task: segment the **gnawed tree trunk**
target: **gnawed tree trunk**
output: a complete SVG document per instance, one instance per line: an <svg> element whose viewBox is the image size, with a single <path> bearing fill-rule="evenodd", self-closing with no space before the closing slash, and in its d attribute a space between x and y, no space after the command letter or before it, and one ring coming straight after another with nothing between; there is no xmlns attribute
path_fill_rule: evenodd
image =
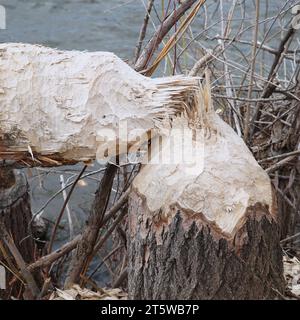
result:
<svg viewBox="0 0 300 320"><path fill-rule="evenodd" d="M23 44L1 44L0 75L0 159L22 160L35 166L42 165L52 166L81 161L89 161L95 159L108 159L118 153L124 153L150 130L159 130L169 125L170 120L173 116L189 107L187 95L191 98L195 93L198 83L198 79L184 76L152 79L142 76L115 55L108 52L94 52L60 51L35 45Z"/></svg>
<svg viewBox="0 0 300 320"><path fill-rule="evenodd" d="M0 159L10 159L29 162L34 165L53 165L104 158L125 152L134 145L140 146L145 135L152 131L163 138L162 150L168 149L175 142L170 138L173 131L186 129L189 146L188 165L183 161L160 165L159 138L152 140L151 159L156 165L146 164L135 180L129 206L130 217L129 252L129 295L133 298L161 299L222 298L273 298L284 289L281 252L277 227L277 212L268 175L263 171L241 139L213 112L209 89L198 90L198 79L179 77L152 79L141 76L111 53L64 52L37 46L17 44L1 44L0 75ZM72 276L72 282L77 281L80 276L78 266ZM126 137L119 130L125 127Z"/></svg>
<svg viewBox="0 0 300 320"><path fill-rule="evenodd" d="M32 217L28 185L24 174L5 167L0 167L0 218L8 232L12 237L16 246L21 254L26 263L32 263L34 260L34 242L32 238L28 236L28 228ZM14 275L7 270L7 291L0 291L0 297L7 299L12 296L17 297L21 297L24 289L24 287L20 281L14 277ZM5 247L2 242L2 250L0 250L0 259L3 263L5 265L14 269L11 264L16 265L7 247Z"/></svg>
<svg viewBox="0 0 300 320"><path fill-rule="evenodd" d="M197 113L193 123L183 118L174 121L173 128L188 127L193 134L193 141L202 147L202 154L194 154L194 163L161 164L145 165L135 179L129 203L129 233L128 237L129 255L129 294L131 299L264 299L278 297L277 291L283 293L284 287L282 252L280 248L276 206L269 177L257 163L244 143L225 122L218 117L212 109L209 89L205 88L200 94ZM162 155L172 142L167 139L160 148ZM159 146L154 146L153 159L160 157Z"/></svg>
<svg viewBox="0 0 300 320"><path fill-rule="evenodd" d="M135 232L130 239L129 262L129 291L131 299L266 299L279 297L274 288L284 293L284 281L282 277L282 253L279 245L278 228L277 223L269 213L267 208L259 203L252 207L248 207L245 216L245 221L233 236L229 237L203 216L191 217L190 214L178 209L174 209L168 214L173 215L170 222L161 221L151 222L151 212L141 202L141 198L135 195L132 199L131 218L142 222L131 225ZM148 231L142 230L147 220L148 226Z"/></svg>

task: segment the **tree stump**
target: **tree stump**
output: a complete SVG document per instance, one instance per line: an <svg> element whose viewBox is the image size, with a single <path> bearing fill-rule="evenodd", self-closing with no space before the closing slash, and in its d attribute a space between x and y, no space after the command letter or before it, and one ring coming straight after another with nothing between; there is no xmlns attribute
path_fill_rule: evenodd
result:
<svg viewBox="0 0 300 320"><path fill-rule="evenodd" d="M25 175L19 171L13 171L12 169L1 167L0 170L0 218L4 224L7 230L12 236L17 247L26 263L30 263L34 261L34 242L32 238L28 236L28 227L32 217L30 202L30 197L28 191L28 185ZM9 299L11 296L18 297L22 296L23 287L20 281L17 281L13 274L6 270L6 277L7 291L0 290L0 296L4 299ZM6 254L0 250L0 260L7 266L14 262L10 255L6 255L8 252L4 246L3 248L6 252Z"/></svg>
<svg viewBox="0 0 300 320"><path fill-rule="evenodd" d="M245 214L245 219L232 236L225 234L215 224L210 222L201 214L195 215L175 207L170 210L168 220L161 219L153 220L153 214L147 209L145 201L135 192L131 197L130 217L131 235L129 243L129 291L131 299L269 299L278 297L277 291L284 293L284 285L281 249L279 245L279 236L278 227L275 217L271 215L266 206L258 203L248 208Z"/></svg>
<svg viewBox="0 0 300 320"><path fill-rule="evenodd" d="M284 292L285 283L283 273L282 252L279 240L279 230L276 203L272 190L271 181L266 173L258 164L241 138L213 112L209 88L205 88L200 94L198 114L194 123L182 117L173 122L173 131L183 128L193 134L190 135L198 150L202 148L202 153L190 154L190 163L179 162L166 164L161 161L174 141L172 134L160 144L153 141L151 153L152 164L145 165L134 180L129 201L129 233L128 237L129 265L128 269L129 297L133 299L270 299L278 297Z"/></svg>

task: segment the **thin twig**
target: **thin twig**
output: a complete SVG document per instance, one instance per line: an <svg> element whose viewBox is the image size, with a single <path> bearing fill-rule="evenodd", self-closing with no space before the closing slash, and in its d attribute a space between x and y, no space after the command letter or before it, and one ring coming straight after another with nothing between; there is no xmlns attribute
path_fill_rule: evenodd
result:
<svg viewBox="0 0 300 320"><path fill-rule="evenodd" d="M268 173L270 173L278 169L284 165L285 165L291 161L296 157L296 155L292 155L292 156L287 157L284 159L278 162L265 170Z"/></svg>
<svg viewBox="0 0 300 320"><path fill-rule="evenodd" d="M148 63L152 57L154 52L158 47L163 39L172 28L174 25L194 3L195 3L199 0L186 0L178 7L176 11L169 15L167 19L163 22L161 28L156 32L148 43L143 50L138 60L135 65L135 71L141 71L145 69Z"/></svg>
<svg viewBox="0 0 300 320"><path fill-rule="evenodd" d="M147 10L142 27L140 31L138 43L136 47L136 49L134 61L136 63L140 55L143 42L144 41L148 25L149 19L151 12L153 6L154 0L148 0Z"/></svg>
<svg viewBox="0 0 300 320"><path fill-rule="evenodd" d="M254 73L256 58L256 49L257 49L255 45L253 45L252 48L252 57L250 73L250 77L248 94L247 98L251 100L253 86L253 82L254 76L253 78ZM253 42L257 44L258 34L259 21L260 5L260 0L256 0L255 3L256 10L255 19L255 27L253 37ZM246 107L246 112L244 124L244 139L247 143L249 134L250 116L250 104L248 103Z"/></svg>
<svg viewBox="0 0 300 320"><path fill-rule="evenodd" d="M117 288L120 287L123 282L128 276L128 270L126 267L116 280L113 284L112 286L113 288Z"/></svg>
<svg viewBox="0 0 300 320"><path fill-rule="evenodd" d="M115 175L117 171L118 167L113 164L108 164L101 182L96 194L92 211L89 216L86 227L83 232L81 240L79 242L75 252L72 257L68 274L65 281L65 287L67 288L71 287L74 283L79 283L81 274L84 274L83 270L87 268L90 261L89 257L93 251L95 244L97 240L98 234L103 222L103 218L108 204Z"/></svg>
<svg viewBox="0 0 300 320"><path fill-rule="evenodd" d="M69 205L67 202L66 208L68 220L70 236L70 241L73 237L74 239L74 228L73 224L72 217ZM64 188L65 186L64 176L61 173L60 177L61 187ZM63 197L64 201L67 201L67 194L65 190L63 192Z"/></svg>
<svg viewBox="0 0 300 320"><path fill-rule="evenodd" d="M51 253L57 230L63 215L66 207L71 196L75 188L75 187L83 174L87 167L87 165L85 165L82 169L75 181L74 181L72 186L70 190L59 214L54 226L51 236L48 248L48 253Z"/></svg>
<svg viewBox="0 0 300 320"><path fill-rule="evenodd" d="M21 254L15 244L13 240L7 231L5 227L3 222L0 221L0 240L1 238L9 249L17 264L20 270L20 272L22 276L25 280L30 291L34 299L38 297L40 293L40 291L36 282L33 276L27 269L26 263L23 258Z"/></svg>
<svg viewBox="0 0 300 320"><path fill-rule="evenodd" d="M281 154L274 156L263 159L258 161L258 163L266 162L269 161L277 159L284 158L289 156L296 155L300 154L300 150L296 150L296 151L289 152L287 153Z"/></svg>

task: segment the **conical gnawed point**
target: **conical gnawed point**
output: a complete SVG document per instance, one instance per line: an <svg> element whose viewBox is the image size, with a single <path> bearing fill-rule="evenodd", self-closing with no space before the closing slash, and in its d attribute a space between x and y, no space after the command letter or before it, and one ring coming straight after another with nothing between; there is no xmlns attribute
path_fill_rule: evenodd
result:
<svg viewBox="0 0 300 320"><path fill-rule="evenodd" d="M244 142L214 111L211 100L209 82L199 90L197 116L193 119L188 119L182 115L173 122L173 128L184 127L192 132L193 139L201 150L194 153L194 158L185 162L172 164L158 163L145 165L133 182L133 191L130 197L129 274L129 293L131 298L140 299L229 299L251 299L268 298L276 296L274 288L280 292L284 291L284 281L282 275L282 260L277 221L277 212L269 177L256 161ZM171 144L170 139L164 140L163 146L153 146L152 157L158 159Z"/></svg>
<svg viewBox="0 0 300 320"><path fill-rule="evenodd" d="M133 183L134 188L147 199L147 204L150 211L155 212L162 208L162 214L169 211L171 206L176 206L189 212L191 210L195 213L203 214L207 219L216 223L223 232L231 234L245 212L246 208L259 202L268 207L271 214L275 214L273 206L271 182L269 177L259 165L243 141L214 111L209 96L210 87L206 86L199 90L199 101L197 114L193 120L182 116L174 121L169 134L172 138L172 132L182 127L182 132L187 138L191 137L198 148L191 152L187 149L182 151L182 163L177 159L176 163L166 163L149 165L144 167ZM164 145L161 149L155 145L151 148L153 155L152 163L159 163L160 150L164 156ZM169 148L172 143L166 138L165 145ZM190 158L184 160L185 152L189 152Z"/></svg>

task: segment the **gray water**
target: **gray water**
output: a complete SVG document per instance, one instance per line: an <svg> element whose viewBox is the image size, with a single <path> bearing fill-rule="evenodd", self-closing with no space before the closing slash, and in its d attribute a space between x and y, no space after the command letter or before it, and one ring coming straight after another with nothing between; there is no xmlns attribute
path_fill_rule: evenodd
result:
<svg viewBox="0 0 300 320"><path fill-rule="evenodd" d="M7 10L7 30L0 30L0 42L20 42L37 43L62 49L101 51L112 51L121 57L127 59L132 58L134 48L139 31L139 28L143 20L144 10L141 1L115 0L109 1L101 0L97 1L89 0L47 0L1 0L0 4L4 5Z"/></svg>
<svg viewBox="0 0 300 320"><path fill-rule="evenodd" d="M69 50L111 51L124 59L132 59L136 43L144 17L146 0L21 0L0 0L0 4L7 9L7 30L0 30L0 42L21 42L36 43ZM216 0L210 0L206 2L208 12L207 21L208 25L219 20L219 8ZM275 14L283 5L283 0L269 0L269 16ZM246 0L246 24L253 20L253 0ZM204 10L201 9L193 24L194 31L202 29ZM233 0L223 0L224 12L224 17L226 17ZM242 17L237 5L234 16L233 28L239 23L238 19ZM220 33L220 23L210 30L215 34ZM262 19L266 1L261 1ZM153 28L152 23L149 23L150 35ZM158 11L161 13L159 6L161 1L157 0ZM252 37L252 29L247 33ZM155 15L151 17L156 22ZM296 1L291 0L291 5Z"/></svg>

